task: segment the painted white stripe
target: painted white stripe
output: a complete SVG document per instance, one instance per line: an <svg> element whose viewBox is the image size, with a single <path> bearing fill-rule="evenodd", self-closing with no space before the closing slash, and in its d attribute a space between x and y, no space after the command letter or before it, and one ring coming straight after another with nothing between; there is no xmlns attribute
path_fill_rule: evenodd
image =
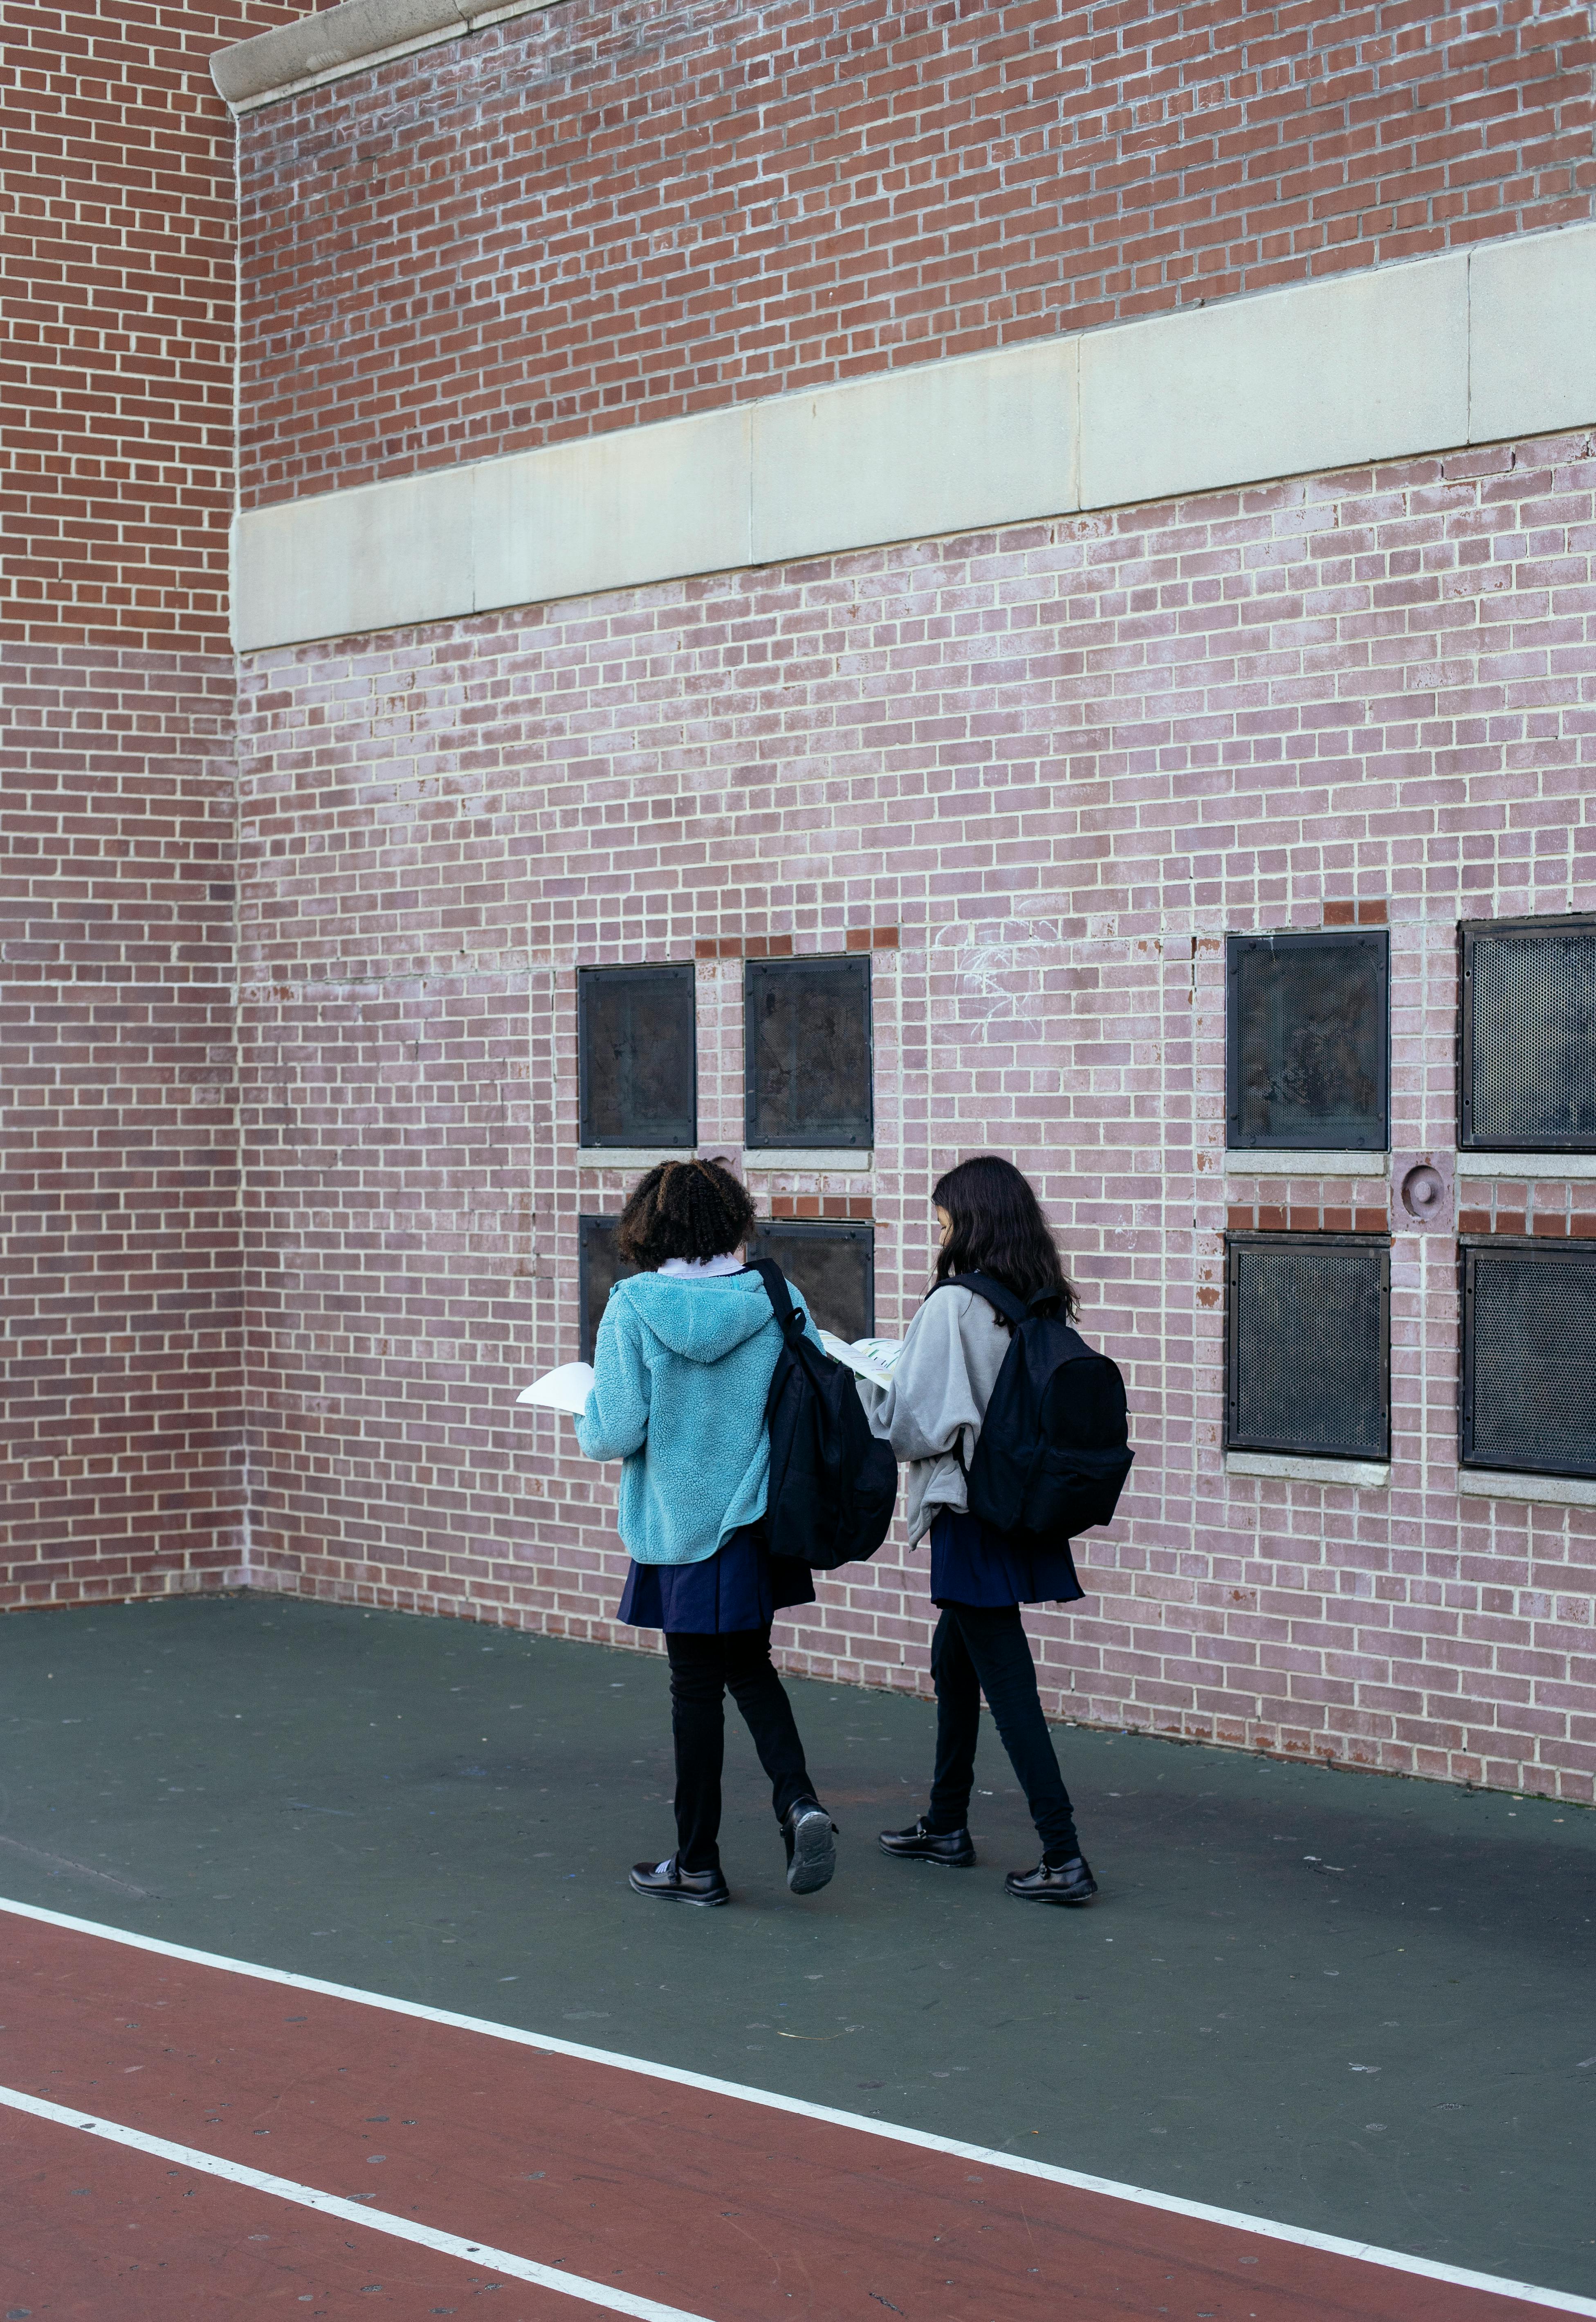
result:
<svg viewBox="0 0 1596 2322"><path fill-rule="evenodd" d="M1252 2235L1377 2265L1408 2275L1519 2299L1560 2313L1596 2318L1596 2300L1499 2277L1133 2185L642 2059L193 1948L0 1897L0 1911L153 1954L488 2037L843 2128L854 2133Z"/></svg>
<svg viewBox="0 0 1596 2322"><path fill-rule="evenodd" d="M704 2322L704 2317L479 2243L267 2172L13 2089L0 2086L0 2105L99 2139L425 2248L643 2322Z"/></svg>
<svg viewBox="0 0 1596 2322"><path fill-rule="evenodd" d="M1587 425L1596 419L1596 225L1587 224L1229 299L1198 309L899 368L814 391L779 396L252 510L235 519L233 552L234 639L244 653L876 546L1326 472Z"/></svg>

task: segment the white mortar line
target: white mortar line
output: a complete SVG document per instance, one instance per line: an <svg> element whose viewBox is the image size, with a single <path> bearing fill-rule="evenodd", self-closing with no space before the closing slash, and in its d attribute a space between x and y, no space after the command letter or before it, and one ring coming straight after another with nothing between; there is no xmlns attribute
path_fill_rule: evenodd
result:
<svg viewBox="0 0 1596 2322"><path fill-rule="evenodd" d="M205 2151L171 2141L0 2085L0 2105L99 2139L433 2251L645 2322L704 2322L701 2317L430 2226L294 2180L269 2174ZM174 2253L167 2263L173 2267L180 2262Z"/></svg>
<svg viewBox="0 0 1596 2322"><path fill-rule="evenodd" d="M0 1911L165 1957L340 2000L746 2103L897 2144L1264 2238L1384 2267L1399 2272L1513 2299L1564 2314L1596 2318L1596 2300L1513 2281L1133 2185L642 2059L193 1948L1 1897ZM628 2307L625 2309L673 2317L678 2308ZM499 2254L471 2245L473 2253L499 2263ZM371 2222L364 2208L354 2205L359 2221ZM555 2276L555 2286L571 2290L570 2281Z"/></svg>
<svg viewBox="0 0 1596 2322"><path fill-rule="evenodd" d="M250 1338L244 1299L248 1167L243 1129L244 1056L242 1034L243 991L243 784L239 756L241 707L237 664L234 661L228 757L231 805L232 957L229 970L230 1109L235 1209L239 1222L240 1295L237 1312L239 1418L240 1559L243 1585L252 1582L253 1538L252 1436L249 1410ZM231 456L232 485L225 616L230 643L234 635L234 579L237 532L243 511L242 468L243 265L242 133L236 116L230 115L234 190L231 226L234 242L234 282Z"/></svg>

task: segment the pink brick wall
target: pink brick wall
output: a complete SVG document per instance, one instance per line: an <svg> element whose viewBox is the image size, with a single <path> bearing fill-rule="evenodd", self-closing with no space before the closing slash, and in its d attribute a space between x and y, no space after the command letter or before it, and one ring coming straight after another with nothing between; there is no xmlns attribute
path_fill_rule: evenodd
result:
<svg viewBox="0 0 1596 2322"><path fill-rule="evenodd" d="M241 1563L245 1527L233 989L234 671L231 656L41 643L0 645L5 731L0 741L0 1100L5 1150L0 1174L0 1290L6 1335L5 1451L0 1471L0 1607L63 1603L214 1584Z"/></svg>
<svg viewBox="0 0 1596 2322"><path fill-rule="evenodd" d="M728 0L575 0L253 114L243 123L245 499L271 501L1370 265L1589 216L1596 180L1590 12L1560 0L1427 11L1394 0L1346 8L1041 5L1038 0L744 5Z"/></svg>
<svg viewBox="0 0 1596 2322"><path fill-rule="evenodd" d="M1229 1179L1223 1173L1223 931L1387 919L1392 942L1394 1147L1450 1151L1457 919L1596 908L1591 718L1596 449L1570 438L713 579L259 657L243 674L247 1395L259 1417L253 1570L284 1586L609 1638L621 1573L608 1475L573 1458L567 1422L512 1411L514 1387L576 1348L576 1214L617 1204L625 1181L577 1170L574 982L582 963L698 958L702 1142L740 1150L740 948L782 937L802 954L896 929L875 952L878 1135L870 1176L749 1175L762 1202L868 1199L877 1225L880 1325L900 1325L927 1275L930 1178L953 1156L995 1146L1033 1173L1086 1295L1086 1326L1127 1369L1140 1457L1121 1522L1085 1542L1086 1606L1033 1616L1053 1705L1078 1716L1587 1798L1596 1791L1596 1513L1457 1496L1455 1241L1399 1229L1393 1254L1394 1462L1389 1492L1225 1476L1221 1456L1221 1238L1227 1214L1386 1215L1386 1183ZM777 1631L792 1666L880 1685L924 1685L925 1562L893 1550L824 1586L818 1614ZM1588 1219L1591 1189L1574 1185L1545 1210Z"/></svg>

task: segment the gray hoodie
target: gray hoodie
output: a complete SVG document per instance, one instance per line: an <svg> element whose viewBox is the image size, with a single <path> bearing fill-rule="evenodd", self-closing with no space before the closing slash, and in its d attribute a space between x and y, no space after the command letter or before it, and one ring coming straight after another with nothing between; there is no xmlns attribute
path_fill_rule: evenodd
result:
<svg viewBox="0 0 1596 2322"><path fill-rule="evenodd" d="M890 1384L883 1387L861 1379L858 1387L874 1433L888 1442L899 1461L907 1464L907 1513L912 1543L921 1539L941 1507L962 1513L967 1507L966 1474L977 1444L988 1400L1012 1339L988 1302L967 1289L949 1286L929 1297L914 1315Z"/></svg>

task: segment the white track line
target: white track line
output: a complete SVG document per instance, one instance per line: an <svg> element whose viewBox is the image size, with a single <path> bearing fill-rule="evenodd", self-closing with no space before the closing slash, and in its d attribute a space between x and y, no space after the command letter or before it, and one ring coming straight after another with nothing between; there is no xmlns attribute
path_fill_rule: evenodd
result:
<svg viewBox="0 0 1596 2322"><path fill-rule="evenodd" d="M491 2273L506 2275L643 2322L704 2322L702 2317L482 2244L295 2181L271 2174L0 2085L0 2105L189 2170L474 2264Z"/></svg>
<svg viewBox="0 0 1596 2322"><path fill-rule="evenodd" d="M1596 2318L1596 2299L1518 2281L1145 2189L646 2060L178 1944L0 1897L0 1911L151 1953L448 2027L830 2125L863 2135L1265 2238L1365 2263L1416 2277L1510 2298L1563 2314Z"/></svg>

